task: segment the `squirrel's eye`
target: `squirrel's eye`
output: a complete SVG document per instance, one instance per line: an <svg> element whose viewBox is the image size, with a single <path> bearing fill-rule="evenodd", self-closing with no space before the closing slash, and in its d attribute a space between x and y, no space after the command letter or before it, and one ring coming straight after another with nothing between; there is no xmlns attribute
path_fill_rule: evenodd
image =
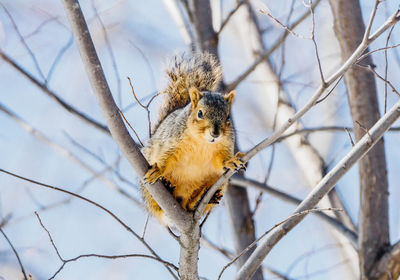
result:
<svg viewBox="0 0 400 280"><path fill-rule="evenodd" d="M228 115L226 119L226 122L229 122L230 120L230 115Z"/></svg>
<svg viewBox="0 0 400 280"><path fill-rule="evenodd" d="M198 117L199 119L203 119L204 118L202 110L199 110L198 113Z"/></svg>

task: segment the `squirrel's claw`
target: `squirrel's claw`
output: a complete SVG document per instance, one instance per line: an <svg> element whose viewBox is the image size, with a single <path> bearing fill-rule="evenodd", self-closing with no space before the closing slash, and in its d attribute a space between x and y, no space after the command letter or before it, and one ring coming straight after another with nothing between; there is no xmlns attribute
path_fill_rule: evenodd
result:
<svg viewBox="0 0 400 280"><path fill-rule="evenodd" d="M246 154L238 151L235 156L231 159L225 162L224 164L224 168L229 169L235 171L242 169L246 170L246 166L245 163L240 159Z"/></svg>
<svg viewBox="0 0 400 280"><path fill-rule="evenodd" d="M216 191L213 196L209 202L209 204L219 204L220 200L222 199L223 195L222 191L220 189Z"/></svg>
<svg viewBox="0 0 400 280"><path fill-rule="evenodd" d="M164 178L161 178L161 180L164 185L168 191L172 194L173 194L176 188L176 186L172 185L171 182L170 182Z"/></svg>
<svg viewBox="0 0 400 280"><path fill-rule="evenodd" d="M146 173L143 179L145 183L153 184L162 177L162 173L160 169L157 164L155 164L151 166L151 167Z"/></svg>

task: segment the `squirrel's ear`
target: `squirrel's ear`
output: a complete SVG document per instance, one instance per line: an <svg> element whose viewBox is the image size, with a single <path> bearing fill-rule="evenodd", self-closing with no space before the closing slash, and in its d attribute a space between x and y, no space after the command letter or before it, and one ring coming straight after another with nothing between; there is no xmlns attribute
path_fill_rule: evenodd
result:
<svg viewBox="0 0 400 280"><path fill-rule="evenodd" d="M203 95L197 88L192 87L191 89L190 87L189 94L192 105L192 108L196 108L199 100Z"/></svg>
<svg viewBox="0 0 400 280"><path fill-rule="evenodd" d="M235 95L236 91L235 93L235 90L230 91L228 94L227 93L224 97L224 99L228 102L229 106L231 106L233 102Z"/></svg>

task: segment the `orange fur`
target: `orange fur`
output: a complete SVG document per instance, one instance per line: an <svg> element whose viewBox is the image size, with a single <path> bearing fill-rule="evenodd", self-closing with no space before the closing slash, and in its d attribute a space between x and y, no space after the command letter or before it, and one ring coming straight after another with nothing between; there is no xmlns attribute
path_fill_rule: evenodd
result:
<svg viewBox="0 0 400 280"><path fill-rule="evenodd" d="M223 174L225 165L232 157L232 144L227 141L222 141L215 144L207 142L202 139L196 138L190 135L189 130L184 136L177 146L173 154L162 160L165 164L161 169L159 175L171 183L175 188L173 195L179 201L183 208L190 211L194 209L199 200L205 191L214 184L217 179ZM148 206L153 215L163 220L164 213L148 192L146 198ZM215 206L211 204L206 207L206 212L210 211ZM221 189L222 192L226 189L226 184ZM154 162L160 162L153 158Z"/></svg>

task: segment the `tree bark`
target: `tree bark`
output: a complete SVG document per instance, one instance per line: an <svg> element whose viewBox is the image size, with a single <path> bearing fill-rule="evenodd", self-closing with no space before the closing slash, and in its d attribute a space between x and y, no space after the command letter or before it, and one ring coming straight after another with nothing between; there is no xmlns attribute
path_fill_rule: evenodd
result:
<svg viewBox="0 0 400 280"><path fill-rule="evenodd" d="M360 279L372 279L370 273L377 259L381 257L389 244L388 201L388 186L384 142L382 138L368 154L359 162L360 190L359 237ZM356 140L359 141L365 133L365 129L368 129L380 118L374 74L365 69L355 66L346 73L345 78ZM329 0L334 18L334 28L341 48L343 60L347 59L362 41L365 28L363 21L359 0ZM360 64L373 67L372 58L368 56Z"/></svg>

